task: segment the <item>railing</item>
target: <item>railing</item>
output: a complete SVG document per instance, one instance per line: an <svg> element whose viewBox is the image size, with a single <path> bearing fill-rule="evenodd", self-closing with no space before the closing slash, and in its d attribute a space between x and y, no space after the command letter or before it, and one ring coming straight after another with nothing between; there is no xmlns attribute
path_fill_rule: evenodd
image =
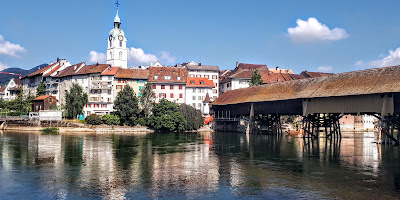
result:
<svg viewBox="0 0 400 200"><path fill-rule="evenodd" d="M91 85L90 88L93 89L112 89L112 86L110 85Z"/></svg>

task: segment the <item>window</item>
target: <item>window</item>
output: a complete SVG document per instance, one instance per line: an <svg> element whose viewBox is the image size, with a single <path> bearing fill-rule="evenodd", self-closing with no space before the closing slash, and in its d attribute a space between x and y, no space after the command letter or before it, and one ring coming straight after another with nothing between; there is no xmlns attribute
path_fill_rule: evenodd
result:
<svg viewBox="0 0 400 200"><path fill-rule="evenodd" d="M112 60L112 52L110 52L110 57Z"/></svg>
<svg viewBox="0 0 400 200"><path fill-rule="evenodd" d="M50 97L49 102L52 102L52 98L51 99Z"/></svg>
<svg viewBox="0 0 400 200"><path fill-rule="evenodd" d="M218 83L213 84L216 86L214 87L218 87Z"/></svg>
<svg viewBox="0 0 400 200"><path fill-rule="evenodd" d="M138 93L138 97L141 97L142 95L142 93Z"/></svg>
<svg viewBox="0 0 400 200"><path fill-rule="evenodd" d="M156 89L156 85L153 84L152 87L154 89Z"/></svg>
<svg viewBox="0 0 400 200"><path fill-rule="evenodd" d="M200 81L200 84L205 84L205 82L204 81Z"/></svg>
<svg viewBox="0 0 400 200"><path fill-rule="evenodd" d="M197 74L196 77L200 77L201 79L201 75Z"/></svg>
<svg viewBox="0 0 400 200"><path fill-rule="evenodd" d="M104 104L104 107L107 108L107 104Z"/></svg>
<svg viewBox="0 0 400 200"><path fill-rule="evenodd" d="M170 88L171 90L175 88L174 87L173 85L170 85Z"/></svg>
<svg viewBox="0 0 400 200"><path fill-rule="evenodd" d="M161 85L161 89L165 89L165 85Z"/></svg>
<svg viewBox="0 0 400 200"><path fill-rule="evenodd" d="M139 90L142 90L143 88L143 86L139 86Z"/></svg>
<svg viewBox="0 0 400 200"><path fill-rule="evenodd" d="M144 81L142 80L138 80L138 83L144 83Z"/></svg>
<svg viewBox="0 0 400 200"><path fill-rule="evenodd" d="M190 77L194 77L194 74L191 74Z"/></svg>
<svg viewBox="0 0 400 200"><path fill-rule="evenodd" d="M182 90L183 86L180 85L179 88L179 90Z"/></svg>
<svg viewBox="0 0 400 200"><path fill-rule="evenodd" d="M194 87L192 92L195 93L196 93L196 87L195 89Z"/></svg>
<svg viewBox="0 0 400 200"><path fill-rule="evenodd" d="M217 89L213 89L213 93L216 94L217 94Z"/></svg>
<svg viewBox="0 0 400 200"><path fill-rule="evenodd" d="M120 41L120 47L122 47L122 41Z"/></svg>
<svg viewBox="0 0 400 200"><path fill-rule="evenodd" d="M190 84L195 84L195 81L190 81Z"/></svg>
<svg viewBox="0 0 400 200"><path fill-rule="evenodd" d="M181 80L181 76L177 76L177 80Z"/></svg>
<svg viewBox="0 0 400 200"><path fill-rule="evenodd" d="M198 107L200 110L201 106L201 103L198 103Z"/></svg>
<svg viewBox="0 0 400 200"><path fill-rule="evenodd" d="M119 59L122 59L122 52L119 52Z"/></svg>
<svg viewBox="0 0 400 200"><path fill-rule="evenodd" d="M183 98L183 94L181 92L179 95L179 98Z"/></svg>
<svg viewBox="0 0 400 200"><path fill-rule="evenodd" d="M195 109L196 105L195 103L194 103L192 103L192 107L194 107Z"/></svg>
<svg viewBox="0 0 400 200"><path fill-rule="evenodd" d="M158 79L158 75L154 75L154 79Z"/></svg>
<svg viewBox="0 0 400 200"><path fill-rule="evenodd" d="M192 96L192 100L196 100L196 96Z"/></svg>
<svg viewBox="0 0 400 200"><path fill-rule="evenodd" d="M159 93L159 98L165 98L166 96L166 94L164 93Z"/></svg>
<svg viewBox="0 0 400 200"><path fill-rule="evenodd" d="M170 80L171 78L171 76L169 75L165 75L164 78L164 80Z"/></svg>
<svg viewBox="0 0 400 200"><path fill-rule="evenodd" d="M203 93L204 91L204 89L198 89L200 90L199 93Z"/></svg>
<svg viewBox="0 0 400 200"><path fill-rule="evenodd" d="M212 75L212 79L217 79L217 75Z"/></svg>
<svg viewBox="0 0 400 200"><path fill-rule="evenodd" d="M170 98L174 98L174 94L172 92L170 95Z"/></svg>
<svg viewBox="0 0 400 200"><path fill-rule="evenodd" d="M204 78L209 78L209 75L204 75Z"/></svg>

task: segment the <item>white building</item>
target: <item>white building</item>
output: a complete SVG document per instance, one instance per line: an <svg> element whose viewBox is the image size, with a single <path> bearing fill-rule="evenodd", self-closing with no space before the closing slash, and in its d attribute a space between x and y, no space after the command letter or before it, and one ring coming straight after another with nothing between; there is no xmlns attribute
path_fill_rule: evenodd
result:
<svg viewBox="0 0 400 200"><path fill-rule="evenodd" d="M206 98L206 96L212 94L213 90L215 86L212 80L207 79L209 78L204 78L188 77L187 80L186 88L185 93L185 103L192 106L193 107L202 111L204 110L203 103L203 102Z"/></svg>
<svg viewBox="0 0 400 200"><path fill-rule="evenodd" d="M212 92L208 94L212 100L215 100L219 95L219 67L217 66L212 66L202 65L200 61L198 65L194 64L194 62L189 62L186 66L188 70L188 77L195 78L204 78L213 81L214 87L213 85Z"/></svg>
<svg viewBox="0 0 400 200"><path fill-rule="evenodd" d="M107 60L107 64L109 64L114 67L121 67L125 69L127 68L127 60L128 50L126 46L126 44L127 40L123 31L121 28L121 23L120 19L118 15L118 7L117 9L117 13L115 18L114 19L114 27L110 32L108 37Z"/></svg>
<svg viewBox="0 0 400 200"><path fill-rule="evenodd" d="M185 92L187 77L187 69L183 67L149 67L150 73L148 80L153 86L153 90L155 94L155 102L159 102L163 97L170 101L175 102L180 104L185 103Z"/></svg>
<svg viewBox="0 0 400 200"><path fill-rule="evenodd" d="M6 86L1 89L2 90L0 95L2 96L0 97L4 99L2 100L6 100L8 101L13 100L18 96L16 95L20 94L22 84L22 80L16 78L12 78Z"/></svg>

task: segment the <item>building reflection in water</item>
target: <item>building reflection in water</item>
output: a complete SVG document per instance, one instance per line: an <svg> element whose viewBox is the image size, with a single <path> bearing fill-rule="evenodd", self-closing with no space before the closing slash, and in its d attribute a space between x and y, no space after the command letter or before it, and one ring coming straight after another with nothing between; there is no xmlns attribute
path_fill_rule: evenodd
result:
<svg viewBox="0 0 400 200"><path fill-rule="evenodd" d="M282 196L287 198L298 197L319 198L319 193L315 196L301 196L310 188L340 198L352 197L357 198L360 191L373 191L371 195L377 195L376 188L386 191L400 191L400 171L396 168L400 163L392 163L400 157L397 150L374 143L375 133L344 133L342 140L331 140L327 139L311 140L283 136L235 134L231 133L199 134L195 133L175 134L177 133L162 134L158 133L138 136L120 135L50 135L3 133L0 141L2 180L10 185L18 185L14 170L29 170L30 176L22 177L34 185L33 191L43 191L45 197L56 198L94 198L119 199L141 197L158 198L169 197L192 198L210 197L220 193L237 197L264 194L266 190L274 193L283 189L282 195L290 195L285 189L291 188L290 196ZM391 170L389 171L382 172L383 167ZM377 186L381 181L386 184Z"/></svg>

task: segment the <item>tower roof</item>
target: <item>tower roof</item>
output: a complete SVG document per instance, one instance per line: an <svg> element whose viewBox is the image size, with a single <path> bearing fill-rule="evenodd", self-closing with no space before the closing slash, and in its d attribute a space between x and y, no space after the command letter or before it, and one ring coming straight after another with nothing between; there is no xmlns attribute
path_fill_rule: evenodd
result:
<svg viewBox="0 0 400 200"><path fill-rule="evenodd" d="M114 19L114 23L121 23L120 19L118 15L118 7L117 10L116 17Z"/></svg>

